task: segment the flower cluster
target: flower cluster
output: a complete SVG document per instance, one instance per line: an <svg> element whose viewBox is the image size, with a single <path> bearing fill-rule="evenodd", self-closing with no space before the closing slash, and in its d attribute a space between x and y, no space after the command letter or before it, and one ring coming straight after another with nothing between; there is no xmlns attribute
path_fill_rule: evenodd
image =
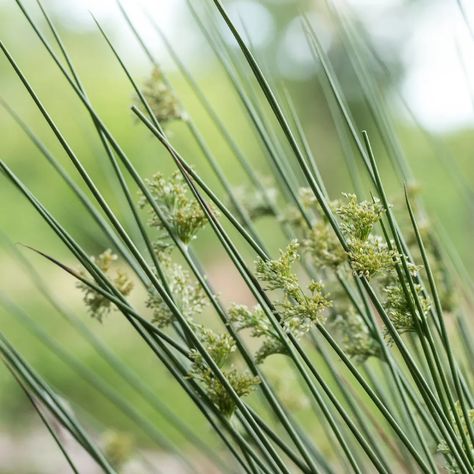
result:
<svg viewBox="0 0 474 474"><path fill-rule="evenodd" d="M253 376L246 371L242 371L233 366L225 367L230 360L232 354L235 350L235 341L227 334L220 335L211 330L200 325L194 324L195 330L205 348L221 371L238 396L242 397L251 393L260 382L259 378ZM201 355L195 349L191 353L191 357L193 361L189 374L191 378L202 385L208 397L216 406L223 415L229 418L232 416L236 408L236 401L212 370L206 363Z"/></svg>
<svg viewBox="0 0 474 474"><path fill-rule="evenodd" d="M185 318L189 320L201 314L208 303L206 295L203 289L197 282L193 281L188 271L184 269L181 265L174 263L168 258L162 255L162 260L165 271L166 269L167 283L169 288L174 302ZM146 302L146 306L153 310L153 321L159 328L164 328L170 325L174 318L173 312L171 310L153 286L148 287L148 298Z"/></svg>
<svg viewBox="0 0 474 474"><path fill-rule="evenodd" d="M409 263L409 271L416 294L416 299L420 303L421 315L418 311L414 296L410 290L408 279L404 276L404 281L408 294L408 299L399 280L394 272L390 273L383 280L384 306L391 321L399 333L412 332L416 331L416 326L415 317L424 318L428 313L430 309L430 302L423 294L422 286L415 281L419 271L419 267Z"/></svg>
<svg viewBox="0 0 474 474"><path fill-rule="evenodd" d="M333 324L340 339L340 343L343 351L357 363L360 364L364 362L370 357L379 357L381 353L380 345L370 332L366 324L360 315L355 312L351 306L343 313L338 313L334 319Z"/></svg>
<svg viewBox="0 0 474 474"><path fill-rule="evenodd" d="M280 290L284 297L275 303L279 313L284 330L291 333L296 337L301 337L309 331L312 325L322 323L324 319L324 311L332 305L324 291L324 287L321 282L311 281L304 292L296 275L292 269L293 263L299 259L299 243L294 239L285 250L280 250L280 257L275 260L265 261L261 259L257 260L256 265L257 277L264 283L267 290Z"/></svg>
<svg viewBox="0 0 474 474"><path fill-rule="evenodd" d="M397 262L398 254L396 251L389 249L382 237L370 234L367 240L363 241L356 239L352 239L348 242L350 247L349 256L353 271L358 275L369 279L376 275L383 274L392 270Z"/></svg>
<svg viewBox="0 0 474 474"><path fill-rule="evenodd" d="M198 231L208 222L204 212L197 201L189 196L188 190L183 178L177 170L169 179L165 179L161 173L156 173L147 183L154 200L156 204L162 212L165 218L178 238L186 245L195 238ZM164 224L151 207L144 196L140 202L141 207L148 207L151 215L149 224L153 227L159 230L162 234L159 240L166 242L166 233L164 233Z"/></svg>
<svg viewBox="0 0 474 474"><path fill-rule="evenodd" d="M341 221L341 228L346 235L357 240L366 241L374 226L380 219L385 209L377 199L372 202L366 201L358 202L356 195L344 193L343 194L347 201L341 205L335 210Z"/></svg>
<svg viewBox="0 0 474 474"><path fill-rule="evenodd" d="M358 275L369 279L378 274L382 274L393 269L398 258L398 254L389 248L387 244L381 237L372 234L373 227L381 218L384 211L383 207L377 199L372 202L366 201L358 202L356 196L352 194L342 194L346 197L346 202L342 203L337 207L336 212L340 219L341 223L341 230L346 238L349 249L348 255L354 273Z"/></svg>
<svg viewBox="0 0 474 474"><path fill-rule="evenodd" d="M251 337L259 338L263 338L263 343L255 355L255 359L258 364L262 363L267 357L273 354L286 354L286 349L278 334L272 326L268 318L265 314L262 308L258 305L251 309L243 305L234 305L229 310L229 316L230 320L235 326L238 331L249 329Z"/></svg>
<svg viewBox="0 0 474 474"><path fill-rule="evenodd" d="M300 187L298 191L298 197L303 207L307 209L310 209L317 205L317 200L311 188L307 187Z"/></svg>
<svg viewBox="0 0 474 474"><path fill-rule="evenodd" d="M83 282L78 282L77 287L83 291L83 299L92 317L102 323L104 317L109 314L113 307L111 301L105 296L93 289ZM117 269L111 281L115 288L125 297L129 295L134 287L133 283L122 269ZM103 273L109 276L112 268L113 262L117 260L117 256L109 249L96 257L91 257L91 261L95 263ZM86 275L85 271L81 271L82 276Z"/></svg>
<svg viewBox="0 0 474 474"><path fill-rule="evenodd" d="M172 261L168 255L162 254L163 267L165 271L169 290L175 304L209 354L232 386L239 397L249 394L260 381L246 372L240 371L232 365L228 367L232 354L236 348L234 339L227 333L219 334L197 322L195 318L202 314L208 303L206 295L200 284L192 279L190 273L180 265ZM225 416L230 417L235 409L235 400L216 376L200 353L195 349L191 349L190 354L192 362L189 372L189 377L201 384L210 399ZM146 305L153 310L153 321L159 328L166 328L176 319L173 312L152 286L148 291L148 299Z"/></svg>
<svg viewBox="0 0 474 474"><path fill-rule="evenodd" d="M167 82L160 68L155 67L152 72L150 78L145 83L141 91L155 117L160 123L165 124L174 120L179 120L183 119L184 115L182 108L177 98ZM139 107L143 107L141 103Z"/></svg>
<svg viewBox="0 0 474 474"><path fill-rule="evenodd" d="M347 260L347 255L333 230L327 222L321 220L314 225L309 231L308 229L306 236L302 242L302 247L310 256L316 267L326 268L324 267L334 268L338 267Z"/></svg>

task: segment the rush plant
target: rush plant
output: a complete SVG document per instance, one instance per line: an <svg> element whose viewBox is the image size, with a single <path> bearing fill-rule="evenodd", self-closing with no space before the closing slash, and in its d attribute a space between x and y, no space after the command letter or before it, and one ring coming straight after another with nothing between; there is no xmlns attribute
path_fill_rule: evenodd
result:
<svg viewBox="0 0 474 474"><path fill-rule="evenodd" d="M91 119L89 125L100 140L104 164L131 217L126 219L106 198L44 104L8 46L0 41L0 49L80 177L74 178L12 109L8 110L81 203L109 244L97 257L55 217L6 161L0 161L3 183L11 183L70 251L76 265L66 265L43 249L34 250L75 280L91 318L83 321L63 310L21 251L14 249L37 285L113 370L184 436L199 453L199 458L172 442L126 398L42 330L37 317L29 315L1 294L1 304L70 366L71 370L100 391L161 449L177 457L185 472L306 473L474 473L474 417L472 344L468 309L472 292L435 228L424 225L426 213L421 197L410 195L415 183L380 91L367 75L366 63L375 59L362 34L340 10L329 7L368 103L377 121L383 154L397 172L397 187L405 196L403 204L394 205L384 183L395 178L382 176L368 136L352 118L345 96L314 26L304 12L300 15L302 31L321 71L320 84L332 114L343 147L353 189L328 189L317 164L327 158L312 150L291 98L257 59L252 46L227 13L222 0L189 1L189 9L221 65L261 149L260 159L268 174L262 180L231 129L158 26L151 25L227 146L226 158L246 176L243 184L224 171L222 157L217 158L154 54L120 2L116 6L149 61L149 78L137 77L98 21L96 26L130 86L130 113L137 127L143 127L176 168L169 174L158 159L152 177L143 174L145 156L127 154L89 97L72 59L46 9L37 1L49 34L45 33L21 0L15 0L35 35ZM62 433L67 431L104 472L126 472L126 460L135 454L129 439L112 432L100 440L97 433L88 433L73 410L0 332L0 351L3 361L40 416L73 471L82 472L69 455ZM174 400L163 400L94 334L94 325L113 326L115 318L124 318L159 366L163 365L205 420L212 435L202 436L172 409ZM233 274L254 298L253 305L221 299L195 243L220 249ZM183 131L215 176L209 182L202 177L203 164L177 149L169 129L172 124ZM232 48L222 37L230 32L239 48ZM23 243L36 246L28 235Z"/></svg>

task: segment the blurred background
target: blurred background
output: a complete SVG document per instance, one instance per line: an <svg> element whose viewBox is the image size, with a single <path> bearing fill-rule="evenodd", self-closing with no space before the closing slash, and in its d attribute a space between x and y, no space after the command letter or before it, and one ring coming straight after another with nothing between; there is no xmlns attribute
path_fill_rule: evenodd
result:
<svg viewBox="0 0 474 474"><path fill-rule="evenodd" d="M472 237L474 230L473 194L474 40L468 24L474 24L474 11L455 0L353 0L336 3L364 35L372 53L365 70L385 98L400 141L432 221L447 232L471 275L474 264ZM111 430L159 461L163 472L180 472L172 457L163 454L126 416L66 363L66 357L50 351L31 329L36 326L132 403L167 437L186 449L187 443L170 422L159 416L105 364L97 352L77 328L83 324L148 383L170 409L191 423L195 432L207 437L207 426L176 385L119 317L112 316L103 324L89 319L73 280L18 244L32 245L76 267L72 256L30 206L4 177L0 177L0 328L28 360L65 397L95 432L105 436ZM402 189L392 170L341 36L341 32L324 3L316 0L241 0L225 2L235 22L245 31L255 53L276 84L287 86L332 198L353 189L343 163L341 146L320 83L323 72L313 59L301 27L300 9L309 11L309 17L333 65L360 130L368 130L394 202L402 198ZM113 0L42 0L70 54L92 103L144 177L173 169L168 157L129 110L135 98L132 88L90 15L94 14L139 84L149 78L152 68ZM245 177L176 65L149 19L157 24L260 175L268 174L260 148L230 82L183 0L123 1L127 12L171 82L188 113L193 117L234 187L242 186ZM98 254L110 245L91 219L84 215L80 204L8 110L12 109L79 184L78 175L2 53L0 66L0 156L91 254ZM117 194L111 170L87 114L44 49L14 0L0 0L0 38L17 62L91 176L126 224L130 218ZM39 473L64 472L63 460L10 374L0 365L0 473ZM249 303L249 295L234 278L230 266L209 239L202 238L195 244L225 302ZM213 187L217 181L183 127L178 122L168 127L174 144ZM24 1L25 8L50 40L51 35L35 1ZM222 33L231 48L235 48L229 33ZM61 311L71 317L72 324L61 315ZM272 247L282 244L276 237ZM30 265L39 277L35 280Z"/></svg>

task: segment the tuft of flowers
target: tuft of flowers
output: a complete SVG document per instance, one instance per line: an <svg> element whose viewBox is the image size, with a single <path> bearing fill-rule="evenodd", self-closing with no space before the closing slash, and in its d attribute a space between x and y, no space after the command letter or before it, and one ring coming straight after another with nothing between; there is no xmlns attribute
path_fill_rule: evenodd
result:
<svg viewBox="0 0 474 474"><path fill-rule="evenodd" d="M380 345L370 332L362 317L358 314L350 307L346 312L337 314L333 322L333 325L339 335L341 347L346 354L353 359L355 363L360 364L364 363L369 357L380 357L381 353Z"/></svg>
<svg viewBox="0 0 474 474"><path fill-rule="evenodd" d="M384 302L384 306L393 324L399 333L412 332L416 331L416 326L415 317L424 318L429 312L431 307L429 299L424 296L422 286L414 281L417 276L420 268L412 264L409 264L410 274L416 294L416 299L419 301L422 312L420 315L415 302L415 298L410 289L406 275L404 278L408 294L408 299L405 294L401 283L393 272L385 279L384 283L383 292L385 297ZM415 310L415 315L412 310L412 306Z"/></svg>
<svg viewBox="0 0 474 474"><path fill-rule="evenodd" d="M357 197L353 194L342 193L347 201L339 204L336 210L341 222L341 229L345 236L349 247L348 255L352 269L356 275L370 279L376 275L391 271L394 267L398 259L398 254L394 251L389 249L387 244L382 237L372 234L372 230L376 223L380 221L384 211L382 204L376 198L373 202L365 201L358 202Z"/></svg>
<svg viewBox="0 0 474 474"><path fill-rule="evenodd" d="M325 221L320 221L311 228L302 242L302 246L304 249L310 256L316 267L326 268L324 267L334 268L338 267L347 260L347 254L344 250L333 230Z"/></svg>
<svg viewBox="0 0 474 474"><path fill-rule="evenodd" d="M376 198L373 202L365 201L358 202L356 195L352 194L342 193L347 202L341 204L336 210L341 222L341 228L345 234L353 239L362 241L366 241L372 231L375 224L381 219L384 209L381 203Z"/></svg>
<svg viewBox="0 0 474 474"><path fill-rule="evenodd" d="M281 323L285 331L292 333L296 337L301 337L308 332L313 325L321 323L325 320L324 311L332 305L325 293L323 283L311 280L304 291L292 268L293 263L300 258L298 251L299 247L298 241L292 240L285 250L280 250L280 257L275 260L265 261L259 258L256 263L256 269L257 277L264 283L267 290L281 290L284 297L275 303L281 318Z"/></svg>
<svg viewBox="0 0 474 474"><path fill-rule="evenodd" d="M298 197L303 207L307 209L310 209L317 205L317 200L311 188L307 187L300 187L298 191Z"/></svg>
<svg viewBox="0 0 474 474"><path fill-rule="evenodd" d="M83 300L92 317L102 323L104 317L110 313L113 307L112 302L106 297L82 282L78 282L76 286L83 292ZM128 277L127 273L120 269L117 269L111 281L115 288L125 297L130 294L134 286L132 281ZM96 257L92 256L90 260L97 265L103 273L109 276L114 262L117 260L117 256L109 248ZM85 276L87 272L81 271L81 275Z"/></svg>
<svg viewBox="0 0 474 474"><path fill-rule="evenodd" d="M275 331L260 305L256 305L252 310L243 305L233 305L229 310L229 316L230 320L235 326L238 331L249 329L251 337L259 338L263 338L263 343L255 355L255 359L258 364L262 363L267 357L273 354L286 354L286 349L277 332Z"/></svg>
<svg viewBox="0 0 474 474"><path fill-rule="evenodd" d="M167 278L167 283L174 301L176 305L186 319L191 320L202 313L209 302L203 289L197 282L192 280L190 273L181 266L162 255ZM148 287L148 297L146 303L146 307L152 309L153 313L153 321L159 328L164 328L170 325L174 318L173 312L171 310L153 286Z"/></svg>
<svg viewBox="0 0 474 474"><path fill-rule="evenodd" d="M195 318L202 314L209 302L203 289L180 264L174 263L168 255L162 254L162 259L171 295L175 304L209 354L232 386L239 397L244 396L252 392L260 380L247 372L240 371L232 365L228 367L232 354L236 348L234 339L227 333L220 334L196 322ZM189 372L189 377L201 384L210 399L224 416L229 417L234 413L236 405L235 401L196 349L191 349L190 356L192 362ZM169 307L153 287L149 287L146 307L153 309L153 321L159 328L165 328L171 325L176 317Z"/></svg>
<svg viewBox="0 0 474 474"><path fill-rule="evenodd" d="M179 171L175 171L168 180L160 173L156 173L147 183L156 205L160 208L166 220L170 225L176 236L186 245L195 238L199 230L205 226L207 219L205 214L197 201L189 196L188 189ZM159 242L159 247L167 244L160 243L167 240L163 223L153 210L145 197L141 198L140 205L143 208L148 208L151 216L149 225L159 230L162 234Z"/></svg>
<svg viewBox="0 0 474 474"><path fill-rule="evenodd" d="M252 376L249 372L239 370L235 366L225 367L230 360L232 354L236 348L234 340L227 333L223 334L217 334L213 331L200 325L194 325L197 332L202 343L216 364L221 369L222 373L239 397L243 397L251 393L260 382L259 378ZM191 350L192 365L189 374L191 378L202 385L208 397L216 406L221 413L228 418L232 416L236 408L236 401L207 364L202 356L195 350Z"/></svg>
<svg viewBox="0 0 474 474"><path fill-rule="evenodd" d="M369 279L378 274L384 274L391 271L394 267L399 257L397 252L388 248L387 244L381 236L369 235L367 240L363 241L356 239L352 239L348 242L350 248L349 257L354 273L362 277Z"/></svg>
<svg viewBox="0 0 474 474"><path fill-rule="evenodd" d="M166 80L162 71L159 67L155 67L152 71L149 79L145 81L141 91L156 119L163 125L175 120L182 120L184 117L184 112L177 98ZM141 103L138 105L143 108Z"/></svg>

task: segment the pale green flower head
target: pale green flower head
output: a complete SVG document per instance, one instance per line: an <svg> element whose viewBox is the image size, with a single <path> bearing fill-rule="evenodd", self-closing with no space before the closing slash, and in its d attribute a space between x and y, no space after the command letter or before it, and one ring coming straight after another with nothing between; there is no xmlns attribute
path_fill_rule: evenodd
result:
<svg viewBox="0 0 474 474"><path fill-rule="evenodd" d="M186 245L196 238L196 234L207 224L207 217L198 202L189 194L188 189L180 172L176 170L168 180L160 173L156 173L147 183L156 205L159 207L165 218L178 238ZM143 196L140 202L141 207L147 207L151 215L149 225L164 233L164 224L151 207L146 199ZM160 240L164 240L162 236Z"/></svg>
<svg viewBox="0 0 474 474"><path fill-rule="evenodd" d="M141 91L151 110L159 122L164 125L175 120L182 120L184 117L184 113L178 99L168 84L161 69L159 67L155 67L152 71L150 78L145 82ZM139 107L143 110L143 105L139 102Z"/></svg>
<svg viewBox="0 0 474 474"><path fill-rule="evenodd" d="M318 324L324 322L324 311L332 305L325 293L322 282L311 281L307 286L303 288L292 268L293 263L300 258L298 251L300 246L297 240L292 240L285 249L280 251L280 256L277 260L264 261L260 258L256 263L257 277L264 282L266 290L281 290L284 297L274 303L278 311L284 330L291 333L296 337L300 337L307 333L313 324Z"/></svg>
<svg viewBox="0 0 474 474"><path fill-rule="evenodd" d="M190 320L201 314L208 304L208 300L202 287L196 281L192 279L190 273L177 263L174 263L169 259L162 260L164 270L166 271L167 282L174 302L185 318ZM146 302L146 306L153 310L153 321L159 328L164 328L170 325L174 319L174 314L153 286L148 287L148 298Z"/></svg>
<svg viewBox="0 0 474 474"><path fill-rule="evenodd" d="M376 275L389 272L394 268L399 257L396 251L389 249L385 241L379 236L369 235L366 241L358 240L352 240L348 242L350 249L348 253L351 266L355 274L369 279Z"/></svg>
<svg viewBox="0 0 474 474"><path fill-rule="evenodd" d="M470 435L470 426L474 428L474 409L467 410L467 420L464 414L461 404L458 399L455 403L455 411L458 418L460 419L462 432L464 436L468 441L469 448L473 453L474 447ZM455 431L456 436L461 444L463 440L461 435L461 431L456 421L456 417L454 411L450 410L449 416ZM448 454L452 452L445 440L442 440L437 447L437 452ZM457 474L462 471L456 466L454 466L448 471Z"/></svg>
<svg viewBox="0 0 474 474"><path fill-rule="evenodd" d="M229 360L232 354L236 349L236 345L234 340L228 333L218 334L210 329L200 326L198 329L201 341L215 362L219 367L223 367Z"/></svg>
<svg viewBox="0 0 474 474"><path fill-rule="evenodd" d="M207 351L240 398L249 394L253 391L260 381L258 377L254 377L246 371L241 371L232 366L229 368L224 368L230 361L231 356L236 348L235 341L228 333L218 334L210 329L198 324L194 324L195 331ZM194 380L202 385L206 393L210 399L224 416L230 418L234 412L236 407L236 403L232 396L206 363L203 357L196 350L192 350L190 355L193 361L189 375Z"/></svg>
<svg viewBox="0 0 474 474"><path fill-rule="evenodd" d="M284 354L287 352L285 347L278 334L272 326L268 318L261 307L258 305L251 309L243 305L233 305L229 310L229 318L238 331L249 329L252 337L258 338L262 338L263 342L260 348L255 355L255 359L258 364L262 363L268 356L275 354Z"/></svg>
<svg viewBox="0 0 474 474"><path fill-rule="evenodd" d="M236 407L236 402L225 386L221 382L214 374L211 369L204 365L195 363L189 375L196 381L203 385L207 395L224 417L231 418L235 411ZM250 394L257 386L260 382L260 379L251 375L247 372L242 372L234 367L222 371L227 380L239 397L243 397Z"/></svg>
<svg viewBox="0 0 474 474"><path fill-rule="evenodd" d="M417 309L414 297L408 287L409 298L407 298L401 285L398 282L384 288L385 300L385 306L388 314L392 322L399 333L412 332L416 332L416 327L415 316L411 308L410 301L415 311L417 316L425 317L429 312L431 307L430 302L423 294L422 286L418 284L414 285L415 290L423 313L420 315Z"/></svg>
<svg viewBox="0 0 474 474"><path fill-rule="evenodd" d="M369 357L380 357L381 353L381 348L378 342L370 332L366 324L360 315L355 312L353 308L349 308L346 312L338 314L334 320L333 325L340 340L341 347L346 354L353 359L355 363L360 364L364 363Z"/></svg>
<svg viewBox="0 0 474 474"><path fill-rule="evenodd" d="M262 259L258 259L256 263L256 270L258 278L265 283L266 289L271 290L275 290L280 289L286 292L291 293L298 289L299 285L297 277L292 270L292 266L300 257L298 250L300 246L297 240L292 240L284 250L280 250L280 256L277 260L263 261Z"/></svg>
<svg viewBox="0 0 474 474"><path fill-rule="evenodd" d="M302 205L306 208L310 208L316 205L317 205L317 200L312 190L308 187L301 187L298 191L298 196L300 200Z"/></svg>
<svg viewBox="0 0 474 474"><path fill-rule="evenodd" d="M302 249L311 257L313 262L316 267L323 267L336 268L347 260L347 255L332 228L325 221L320 221L311 229L307 232L307 236L302 242Z"/></svg>
<svg viewBox="0 0 474 474"><path fill-rule="evenodd" d="M343 231L348 238L364 241L368 238L373 229L374 225L381 219L384 209L381 203L377 199L373 202L366 201L358 202L356 195L344 193L342 195L346 198L347 202L340 204L336 211L341 221L341 227Z"/></svg>
<svg viewBox="0 0 474 474"><path fill-rule="evenodd" d="M127 273L120 269L116 270L115 275L110 275L113 264L118 258L109 248L96 257L92 256L90 260L97 265L103 273L107 275L116 289L125 297L129 295L133 289L134 285ZM104 317L110 313L114 307L111 301L105 296L91 288L83 282L78 282L76 286L82 290L84 302L92 317L102 323ZM81 275L85 277L87 272L81 271Z"/></svg>

